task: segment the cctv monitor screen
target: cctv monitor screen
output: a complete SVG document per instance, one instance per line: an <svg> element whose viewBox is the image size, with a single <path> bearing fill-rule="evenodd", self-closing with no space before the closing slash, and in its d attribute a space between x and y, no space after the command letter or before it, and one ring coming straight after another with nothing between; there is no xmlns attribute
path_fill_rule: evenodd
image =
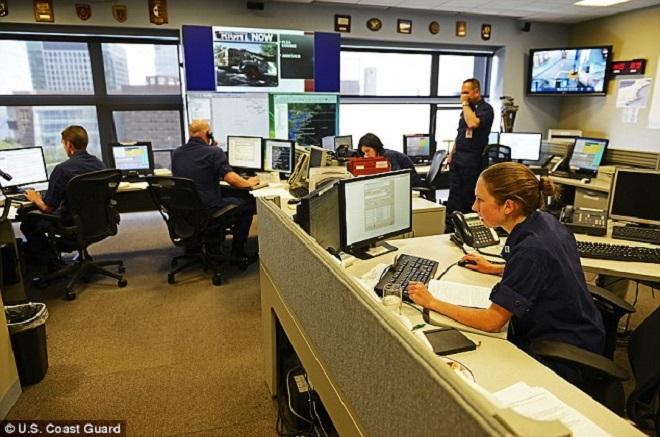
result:
<svg viewBox="0 0 660 437"><path fill-rule="evenodd" d="M293 167L294 145L292 141L287 140L263 139L264 163L263 169L266 171L274 171L282 173L291 173Z"/></svg>
<svg viewBox="0 0 660 437"><path fill-rule="evenodd" d="M240 168L255 170L260 170L262 167L262 137L236 136L227 136L227 148L228 162L230 166Z"/></svg>
<svg viewBox="0 0 660 437"><path fill-rule="evenodd" d="M612 188L609 214L612 219L660 226L660 170L626 169L618 168L615 173Z"/></svg>
<svg viewBox="0 0 660 437"><path fill-rule="evenodd" d="M151 174L153 170L153 156L151 148L151 143L136 143L134 144L113 144L111 148L112 154L112 161L115 168L120 170L124 173Z"/></svg>
<svg viewBox="0 0 660 437"><path fill-rule="evenodd" d="M499 144L507 146L511 148L511 159L520 161L524 160L531 161L536 161L540 159L541 142L542 138L541 133L500 133Z"/></svg>
<svg viewBox="0 0 660 437"><path fill-rule="evenodd" d="M25 147L27 148L6 149L0 150L0 169L12 177L11 181L2 184L6 187L16 187L30 184L34 184L48 181L48 176L42 147Z"/></svg>
<svg viewBox="0 0 660 437"><path fill-rule="evenodd" d="M537 95L579 94L602 95L606 94L608 75L607 70L612 51L612 46L602 46L600 47L566 48L554 49L534 49L530 51L528 75L528 94Z"/></svg>
<svg viewBox="0 0 660 437"><path fill-rule="evenodd" d="M365 246L392 236L407 232L412 229L412 221L411 171L405 170L343 180L340 201L340 209L342 216L342 249L346 251Z"/></svg>
<svg viewBox="0 0 660 437"><path fill-rule="evenodd" d="M344 135L342 136L335 136L334 139L334 150L336 151L339 147L344 146L349 149L353 149L353 142L352 135Z"/></svg>
<svg viewBox="0 0 660 437"><path fill-rule="evenodd" d="M490 132L488 140L488 144L499 144L499 139L500 133L498 132Z"/></svg>
<svg viewBox="0 0 660 437"><path fill-rule="evenodd" d="M429 135L425 134L421 135L404 135L403 140L403 153L415 161L424 160L429 160L431 155L431 140Z"/></svg>
<svg viewBox="0 0 660 437"><path fill-rule="evenodd" d="M609 140L605 139L588 138L584 137L578 137L575 142L569 164L571 169L581 172L590 173L595 175L601 163L607 147Z"/></svg>

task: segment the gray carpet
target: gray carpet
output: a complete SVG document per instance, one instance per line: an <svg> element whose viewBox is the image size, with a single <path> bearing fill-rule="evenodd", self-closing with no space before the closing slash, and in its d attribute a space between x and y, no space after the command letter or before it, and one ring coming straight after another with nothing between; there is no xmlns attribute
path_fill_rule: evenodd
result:
<svg viewBox="0 0 660 437"><path fill-rule="evenodd" d="M176 285L167 284L166 276L171 256L179 253L169 240L164 223L158 213L123 214L119 234L93 246L90 251L97 259L122 258L125 263L128 286L120 290L113 279L98 277L77 288L78 296L74 302L65 301L57 288L30 291L32 299L46 302L50 315L47 325L48 349L50 366L44 381L26 388L6 419L119 419L127 422L128 435L275 435L276 409L262 377L262 358L258 267L255 263L245 272L227 266L226 283L218 287L211 285L211 276L198 267L178 275ZM256 251L256 238L251 238L248 246Z"/></svg>

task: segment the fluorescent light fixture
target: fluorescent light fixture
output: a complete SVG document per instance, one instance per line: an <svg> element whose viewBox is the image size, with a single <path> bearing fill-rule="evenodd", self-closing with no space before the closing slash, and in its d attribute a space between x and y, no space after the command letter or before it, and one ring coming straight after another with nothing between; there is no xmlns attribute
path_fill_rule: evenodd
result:
<svg viewBox="0 0 660 437"><path fill-rule="evenodd" d="M582 0L573 4L579 6L602 7L606 7L626 2L631 0Z"/></svg>

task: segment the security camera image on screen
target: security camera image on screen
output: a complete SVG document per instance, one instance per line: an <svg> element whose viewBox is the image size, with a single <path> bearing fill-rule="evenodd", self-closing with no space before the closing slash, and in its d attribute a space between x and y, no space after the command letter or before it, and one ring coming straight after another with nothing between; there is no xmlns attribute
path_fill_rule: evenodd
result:
<svg viewBox="0 0 660 437"><path fill-rule="evenodd" d="M547 94L560 93L604 93L607 63L609 55L609 48L600 47L598 48L570 49L559 49L534 51L530 54L532 61L531 79L529 84L531 93Z"/></svg>
<svg viewBox="0 0 660 437"><path fill-rule="evenodd" d="M265 150L264 171L277 171L283 173L290 173L292 170L292 143L288 141L276 140L265 140Z"/></svg>
<svg viewBox="0 0 660 437"><path fill-rule="evenodd" d="M144 145L133 145L129 146L113 146L112 151L116 168L120 170L146 170L150 169L148 150L148 146Z"/></svg>
<svg viewBox="0 0 660 437"><path fill-rule="evenodd" d="M592 172L596 172L601 163L604 154L609 140L578 137L576 140L570 160L569 165L572 169L587 170Z"/></svg>

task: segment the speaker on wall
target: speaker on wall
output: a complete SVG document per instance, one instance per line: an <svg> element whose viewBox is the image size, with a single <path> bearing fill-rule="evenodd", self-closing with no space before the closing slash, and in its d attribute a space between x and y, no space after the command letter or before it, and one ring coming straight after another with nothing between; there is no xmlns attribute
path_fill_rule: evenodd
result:
<svg viewBox="0 0 660 437"><path fill-rule="evenodd" d="M247 9L252 10L264 10L264 6L265 6L264 2L256 1L248 1L247 4Z"/></svg>
<svg viewBox="0 0 660 437"><path fill-rule="evenodd" d="M530 32L531 28L531 22L523 22L521 25L521 31L526 32Z"/></svg>

